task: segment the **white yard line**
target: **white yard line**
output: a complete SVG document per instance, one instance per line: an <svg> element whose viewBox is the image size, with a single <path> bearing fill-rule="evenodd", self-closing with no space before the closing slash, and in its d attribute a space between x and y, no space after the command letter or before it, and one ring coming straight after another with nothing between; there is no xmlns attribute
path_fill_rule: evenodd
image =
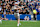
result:
<svg viewBox="0 0 40 27"><path fill-rule="evenodd" d="M37 22L39 21L27 21L23 20L23 21L21 19L21 22Z"/></svg>

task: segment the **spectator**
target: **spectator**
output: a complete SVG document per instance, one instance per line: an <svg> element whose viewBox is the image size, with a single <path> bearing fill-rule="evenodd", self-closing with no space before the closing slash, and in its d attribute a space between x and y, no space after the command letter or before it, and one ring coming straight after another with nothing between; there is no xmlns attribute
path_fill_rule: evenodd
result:
<svg viewBox="0 0 40 27"><path fill-rule="evenodd" d="M33 13L30 15L34 14L34 12L33 14L34 7L37 12L37 16L40 12L40 2L33 0L35 1L30 1L30 2L25 0L25 2L24 2L21 0L16 1L14 0L4 0L0 1L0 13L2 14L6 13L4 14L13 14L14 12L14 7L17 8L21 9L19 10L20 12L18 13L23 14L28 14Z"/></svg>

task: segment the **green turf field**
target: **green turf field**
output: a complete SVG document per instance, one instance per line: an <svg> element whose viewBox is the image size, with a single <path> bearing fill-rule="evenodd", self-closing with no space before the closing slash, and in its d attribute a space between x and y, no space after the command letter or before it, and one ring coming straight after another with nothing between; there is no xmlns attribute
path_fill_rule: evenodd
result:
<svg viewBox="0 0 40 27"><path fill-rule="evenodd" d="M21 21L21 25L18 27L40 27L40 21ZM17 21L2 21L2 24L0 24L0 27L17 27Z"/></svg>

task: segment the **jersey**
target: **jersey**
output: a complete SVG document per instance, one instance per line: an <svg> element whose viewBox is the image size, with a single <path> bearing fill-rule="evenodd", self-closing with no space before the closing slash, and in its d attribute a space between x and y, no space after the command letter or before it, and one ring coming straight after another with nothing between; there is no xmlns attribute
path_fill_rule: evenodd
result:
<svg viewBox="0 0 40 27"><path fill-rule="evenodd" d="M25 16L26 19L30 18L26 16Z"/></svg>
<svg viewBox="0 0 40 27"><path fill-rule="evenodd" d="M18 7L14 6L14 14L15 18L18 18L16 19L20 18L19 11L20 10L16 9Z"/></svg>

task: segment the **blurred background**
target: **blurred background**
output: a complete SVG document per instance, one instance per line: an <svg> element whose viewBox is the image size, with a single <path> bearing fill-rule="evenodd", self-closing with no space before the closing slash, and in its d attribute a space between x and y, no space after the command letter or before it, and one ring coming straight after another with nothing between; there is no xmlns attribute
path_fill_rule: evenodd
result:
<svg viewBox="0 0 40 27"><path fill-rule="evenodd" d="M0 18L3 20L16 20L16 19L14 15L14 9L15 7L13 6L19 6L20 10L19 9L20 19L23 20L40 20L40 0L0 0ZM20 8L23 7L25 8Z"/></svg>

